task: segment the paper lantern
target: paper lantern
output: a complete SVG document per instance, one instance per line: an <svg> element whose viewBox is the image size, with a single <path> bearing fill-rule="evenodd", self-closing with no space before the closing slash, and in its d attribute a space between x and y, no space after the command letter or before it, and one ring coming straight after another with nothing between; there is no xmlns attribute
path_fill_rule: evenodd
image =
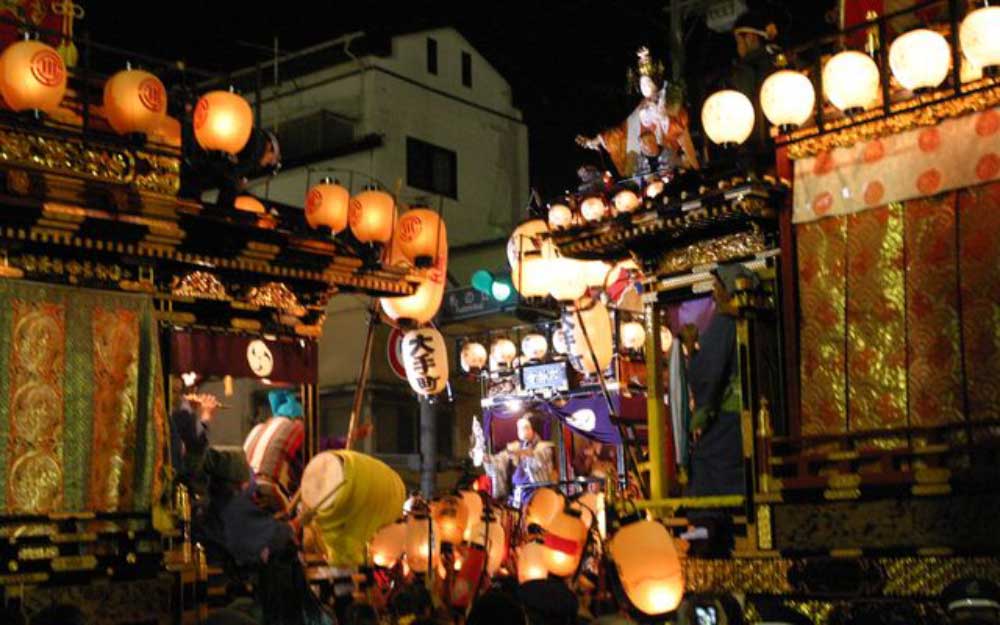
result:
<svg viewBox="0 0 1000 625"><path fill-rule="evenodd" d="M407 526L403 521L385 526L377 531L371 542L369 550L372 561L377 567L392 568L401 558L405 548L407 535Z"/></svg>
<svg viewBox="0 0 1000 625"><path fill-rule="evenodd" d="M559 257L550 261L549 268L550 275L549 286L549 294L557 300L563 302L571 302L575 301L587 293L588 288L585 262L569 258Z"/></svg>
<svg viewBox="0 0 1000 625"><path fill-rule="evenodd" d="M483 503L482 498L477 492L466 490L458 492L466 508L467 516L466 526L463 535L463 539L467 541L471 539L471 533L473 528L482 516L483 510Z"/></svg>
<svg viewBox="0 0 1000 625"><path fill-rule="evenodd" d="M467 373L479 372L486 364L488 356L486 349L483 345L477 342L469 342L464 344L460 354L460 363L463 370Z"/></svg>
<svg viewBox="0 0 1000 625"><path fill-rule="evenodd" d="M253 115L251 107L243 97L231 92L218 90L207 93L200 98L195 107L193 118L193 127L196 141L206 151L220 151L235 155L245 147L250 137L253 126Z"/></svg>
<svg viewBox="0 0 1000 625"><path fill-rule="evenodd" d="M462 543L468 520L468 512L462 499L454 496L447 496L431 503L431 514L438 529L442 543L457 544Z"/></svg>
<svg viewBox="0 0 1000 625"><path fill-rule="evenodd" d="M363 243L386 243L391 241L395 219L395 202L391 195L383 191L375 189L366 189L351 199L349 211L349 222L351 230L356 238Z"/></svg>
<svg viewBox="0 0 1000 625"><path fill-rule="evenodd" d="M506 250L509 266L514 269L527 257L540 255L543 250L543 240L548 232L548 226L546 222L540 219L532 219L519 224L515 229L508 241Z"/></svg>
<svg viewBox="0 0 1000 625"><path fill-rule="evenodd" d="M550 206L548 212L548 225L551 230L556 230L569 228L572 224L573 220L573 214L571 209L566 204L560 203L555 203Z"/></svg>
<svg viewBox="0 0 1000 625"><path fill-rule="evenodd" d="M1000 63L1000 6L987 6L970 12L962 22L959 32L959 37L963 54L976 66L988 70L988 74L994 74Z"/></svg>
<svg viewBox="0 0 1000 625"><path fill-rule="evenodd" d="M517 355L517 349L514 343L508 339L497 339L492 344L490 348L490 360L491 368L496 368L499 366L506 367L510 367Z"/></svg>
<svg viewBox="0 0 1000 625"><path fill-rule="evenodd" d="M448 362L447 349L443 338L439 331L434 328L421 328L409 331L403 336L402 353L406 375L412 389L417 393L424 396L434 395L444 390L448 381Z"/></svg>
<svg viewBox="0 0 1000 625"><path fill-rule="evenodd" d="M623 189L614 196L613 201L616 213L629 213L634 211L641 206L641 200L638 194L634 191L630 189Z"/></svg>
<svg viewBox="0 0 1000 625"><path fill-rule="evenodd" d="M545 560L546 567L551 574L561 577L568 577L574 575L578 567L586 541L588 530L579 516L565 512L560 512L549 523L544 536Z"/></svg>
<svg viewBox="0 0 1000 625"><path fill-rule="evenodd" d="M546 355L548 351L548 344L544 336L532 333L522 338L521 347L522 354L529 360L534 361L542 360Z"/></svg>
<svg viewBox="0 0 1000 625"><path fill-rule="evenodd" d="M247 195L240 195L235 198L234 203L234 208L246 212L257 214L262 214L266 213L266 208L263 203L253 196Z"/></svg>
<svg viewBox="0 0 1000 625"><path fill-rule="evenodd" d="M617 568L619 578L628 598L635 607L647 615L656 616L676 609L683 597L684 577L672 537L664 526L654 521L642 521L625 526L619 530L610 543L609 552Z"/></svg>
<svg viewBox="0 0 1000 625"><path fill-rule="evenodd" d="M435 566L439 562L440 548L440 537L437 528L432 531L432 521L424 514L413 514L406 520L406 544L405 551L407 564L415 573L427 573L429 566Z"/></svg>
<svg viewBox="0 0 1000 625"><path fill-rule="evenodd" d="M856 114L875 104L878 100L880 84L878 67L870 57L857 51L843 51L832 57L824 67L822 75L823 87L827 97L834 106L848 114Z"/></svg>
<svg viewBox="0 0 1000 625"><path fill-rule="evenodd" d="M951 49L945 38L939 33L926 29L918 29L906 33L896 38L891 45L889 51L889 63L892 73L903 87L914 92L937 87L948 77L951 61ZM999 30L993 36L1000 36Z"/></svg>
<svg viewBox="0 0 1000 625"><path fill-rule="evenodd" d="M655 198L662 194L665 188L665 182L662 180L654 180L647 184L644 190L644 195L649 198Z"/></svg>
<svg viewBox="0 0 1000 625"><path fill-rule="evenodd" d="M562 328L558 328L552 332L552 345L555 352L562 355L568 354L568 346L565 333Z"/></svg>
<svg viewBox="0 0 1000 625"><path fill-rule="evenodd" d="M156 129L151 132L149 138L154 141L172 147L180 147L182 143L181 125L178 119L168 116L164 116Z"/></svg>
<svg viewBox="0 0 1000 625"><path fill-rule="evenodd" d="M593 261L583 261L582 266L584 275L584 279L587 286L599 288L603 288L607 277L612 268L610 264L604 261L597 260Z"/></svg>
<svg viewBox="0 0 1000 625"><path fill-rule="evenodd" d="M603 511L603 505L598 494L588 491L582 495L570 505L570 508L579 512L584 525L590 528L597 518L595 515L600 515Z"/></svg>
<svg viewBox="0 0 1000 625"><path fill-rule="evenodd" d="M562 326L566 336L570 362L574 368L583 373L590 374L606 370L613 358L612 326L609 313L604 304L596 300L581 305L579 315L575 306L567 307L562 316ZM586 328L587 336L585 337L580 321L581 315ZM587 342L588 336L593 352L593 356ZM593 361L596 354L597 362Z"/></svg>
<svg viewBox="0 0 1000 625"><path fill-rule="evenodd" d="M470 544L481 546L487 549L488 556L487 565L487 572L493 576L499 569L506 554L506 536L502 525L496 520L481 520L472 527Z"/></svg>
<svg viewBox="0 0 1000 625"><path fill-rule="evenodd" d="M519 583L523 584L530 581L543 580L548 577L548 571L545 561L545 549L542 544L535 542L530 542L521 546L518 550L518 555L517 570Z"/></svg>
<svg viewBox="0 0 1000 625"><path fill-rule="evenodd" d="M560 493L550 488L539 488L533 492L524 512L524 519L526 527L533 524L545 529L553 518L564 509L565 501Z"/></svg>
<svg viewBox="0 0 1000 625"><path fill-rule="evenodd" d="M608 212L608 206L603 197L599 196L592 196L582 201L580 206L581 214L586 221L598 221L604 218Z"/></svg>
<svg viewBox="0 0 1000 625"><path fill-rule="evenodd" d="M158 130L166 116L167 104L167 95L164 85L156 76L146 71L127 69L114 74L105 84L103 98L105 117L113 129L120 134L137 133L153 134Z"/></svg>
<svg viewBox="0 0 1000 625"><path fill-rule="evenodd" d="M714 143L724 146L738 145L744 143L750 135L753 129L755 121L755 112L751 101L743 93L733 90L722 90L714 93L707 98L703 106L701 116L703 128L708 136Z"/></svg>
<svg viewBox="0 0 1000 625"><path fill-rule="evenodd" d="M662 353L669 353L674 339L673 335L669 328L665 325L661 325L660 329L661 347Z"/></svg>
<svg viewBox="0 0 1000 625"><path fill-rule="evenodd" d="M339 233L346 229L348 222L348 216L350 201L350 194L348 190L337 182L329 178L324 178L320 183L313 186L307 192L305 203L305 217L308 224L312 229L322 226L330 228L334 234Z"/></svg>
<svg viewBox="0 0 1000 625"><path fill-rule="evenodd" d="M760 101L762 110L766 118L783 132L788 132L806 122L812 114L815 104L815 90L810 80L800 72L789 70L779 70L768 77L761 86Z"/></svg>
<svg viewBox="0 0 1000 625"><path fill-rule="evenodd" d="M0 56L0 92L9 107L15 111L37 110L48 113L55 111L59 106L65 93L67 80L67 72L63 60L54 48L38 41L26 40L13 43Z"/></svg>
<svg viewBox="0 0 1000 625"><path fill-rule="evenodd" d="M521 223L514 231L508 241L507 250L508 261L511 268L511 280L514 287L523 297L547 297L551 271L549 260L555 256L554 248L547 238L548 228L547 223L539 218Z"/></svg>
<svg viewBox="0 0 1000 625"><path fill-rule="evenodd" d="M443 246L447 246L447 236L445 224L437 212L426 208L417 208L409 210L399 218L397 235L399 250L408 260L418 266L426 266L439 255Z"/></svg>
<svg viewBox="0 0 1000 625"><path fill-rule="evenodd" d="M446 284L448 253L446 246L438 256L434 267L419 271L420 282L414 294L408 296L387 298L381 298L380 303L385 314L396 322L420 325L428 323L434 318L442 303Z"/></svg>
<svg viewBox="0 0 1000 625"><path fill-rule="evenodd" d="M634 321L630 321L621 326L620 335L622 345L627 349L633 351L638 351L643 348L646 338L646 334L643 324Z"/></svg>

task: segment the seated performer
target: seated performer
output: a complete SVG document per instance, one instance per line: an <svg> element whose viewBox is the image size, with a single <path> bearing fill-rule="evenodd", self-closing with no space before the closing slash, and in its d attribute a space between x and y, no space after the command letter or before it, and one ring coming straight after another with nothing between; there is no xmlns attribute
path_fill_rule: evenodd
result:
<svg viewBox="0 0 1000 625"><path fill-rule="evenodd" d="M509 495L510 504L518 508L528 500L536 484L557 480L558 476L554 467L555 454L553 443L543 440L536 431L531 418L525 416L518 419L517 424L518 441L510 443L505 450L495 454L485 453L485 443L478 421L474 421L476 444L470 453L476 466L482 465L491 479L493 496L499 498Z"/></svg>

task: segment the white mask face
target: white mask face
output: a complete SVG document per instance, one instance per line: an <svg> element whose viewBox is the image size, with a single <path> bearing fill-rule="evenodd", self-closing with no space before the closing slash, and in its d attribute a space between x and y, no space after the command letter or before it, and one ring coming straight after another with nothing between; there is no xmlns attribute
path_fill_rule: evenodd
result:
<svg viewBox="0 0 1000 625"><path fill-rule="evenodd" d="M656 91L656 86L654 82L650 77L646 76L640 76L640 90L643 96L647 98L651 97Z"/></svg>

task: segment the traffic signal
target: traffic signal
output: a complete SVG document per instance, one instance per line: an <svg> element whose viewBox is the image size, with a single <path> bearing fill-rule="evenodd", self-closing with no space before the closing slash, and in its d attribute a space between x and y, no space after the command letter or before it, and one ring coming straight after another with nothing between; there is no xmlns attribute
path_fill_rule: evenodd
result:
<svg viewBox="0 0 1000 625"><path fill-rule="evenodd" d="M486 270L478 270L473 275L471 279L472 286L478 291L490 297L494 300L501 303L509 301L514 296L514 289L509 274L495 274Z"/></svg>

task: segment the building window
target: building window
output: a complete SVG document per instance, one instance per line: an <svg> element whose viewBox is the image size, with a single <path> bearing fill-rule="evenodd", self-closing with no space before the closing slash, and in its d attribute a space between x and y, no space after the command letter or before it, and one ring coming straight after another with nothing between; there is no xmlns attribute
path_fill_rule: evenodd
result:
<svg viewBox="0 0 1000 625"><path fill-rule="evenodd" d="M434 38L427 38L427 69L428 73L438 75L437 42Z"/></svg>
<svg viewBox="0 0 1000 625"><path fill-rule="evenodd" d="M462 52L461 62L462 60L462 84L467 87L472 87L472 62L471 55L467 52Z"/></svg>
<svg viewBox="0 0 1000 625"><path fill-rule="evenodd" d="M327 110L322 110L309 115L281 122L278 126L278 134L283 159L287 162L307 159L311 157L320 157L326 153L349 144L354 140L354 129L350 122Z"/></svg>
<svg viewBox="0 0 1000 625"><path fill-rule="evenodd" d="M455 152L415 139L407 137L407 183L410 187L435 193L457 199L457 158Z"/></svg>

